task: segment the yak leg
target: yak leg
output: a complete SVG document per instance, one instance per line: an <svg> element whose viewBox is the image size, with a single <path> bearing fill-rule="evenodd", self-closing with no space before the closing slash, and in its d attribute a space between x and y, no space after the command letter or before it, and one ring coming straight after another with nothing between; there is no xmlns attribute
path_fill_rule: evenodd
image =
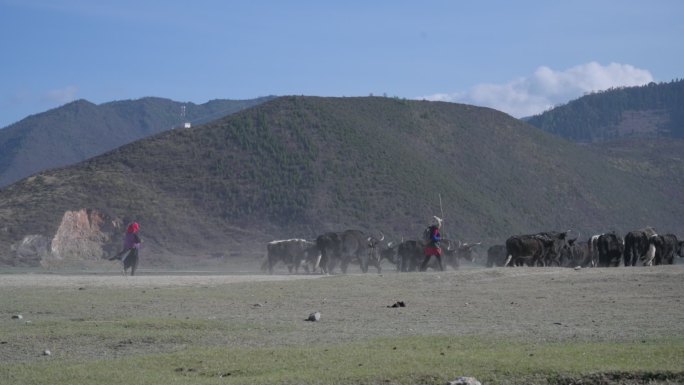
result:
<svg viewBox="0 0 684 385"><path fill-rule="evenodd" d="M350 260L349 258L344 258L343 260L342 258L341 264L340 266L343 274L347 274L347 271Z"/></svg>
<svg viewBox="0 0 684 385"><path fill-rule="evenodd" d="M381 271L380 262L382 261L378 260L372 256L369 256L369 261L368 266L373 265L377 270L379 274Z"/></svg>
<svg viewBox="0 0 684 385"><path fill-rule="evenodd" d="M612 255L607 265L605 266L609 267L611 266L615 267L619 267L622 261L623 261L621 253L617 252L613 254Z"/></svg>
<svg viewBox="0 0 684 385"><path fill-rule="evenodd" d="M298 274L298 271L301 265L303 259L303 255L299 255L293 258L293 265L295 272L295 274ZM308 266L307 269L308 271Z"/></svg>
<svg viewBox="0 0 684 385"><path fill-rule="evenodd" d="M644 256L644 263L643 261L644 266L652 266L656 251L655 245L651 244L650 244L647 252Z"/></svg>
<svg viewBox="0 0 684 385"><path fill-rule="evenodd" d="M296 272L298 275L298 269L300 266L305 270L306 274L309 274L310 272L308 262L308 260L299 261L301 262L296 265Z"/></svg>
<svg viewBox="0 0 684 385"><path fill-rule="evenodd" d="M335 257L331 258L330 258L327 264L327 267L330 274L332 274L333 273L335 268L336 268L339 261L339 258Z"/></svg>
<svg viewBox="0 0 684 385"><path fill-rule="evenodd" d="M547 264L548 253L544 253L538 252L538 253L531 255L530 258L532 261L532 266L535 267L539 266L540 267L545 267Z"/></svg>
<svg viewBox="0 0 684 385"><path fill-rule="evenodd" d="M409 263L408 258L402 255L399 255L398 271L403 272L407 272L408 270L408 265Z"/></svg>
<svg viewBox="0 0 684 385"><path fill-rule="evenodd" d="M283 258L283 261L286 265L288 269L288 273L291 274L292 274L293 271L295 266L295 258L297 257L291 256L286 257L288 258Z"/></svg>
<svg viewBox="0 0 684 385"><path fill-rule="evenodd" d="M509 254L507 257L505 262L503 266L504 267L508 266L512 259L512 254Z"/></svg>
<svg viewBox="0 0 684 385"><path fill-rule="evenodd" d="M635 266L638 253L636 249L636 246L632 245L632 246L625 249L626 250L624 256L624 266Z"/></svg>
<svg viewBox="0 0 684 385"><path fill-rule="evenodd" d="M412 256L407 256L404 258L402 271L407 272L415 271L417 268L418 264L416 259Z"/></svg>
<svg viewBox="0 0 684 385"><path fill-rule="evenodd" d="M451 265L454 270L458 270L460 267L460 260L458 256L454 256L453 260L452 261ZM447 264L448 266L448 263Z"/></svg>
<svg viewBox="0 0 684 385"><path fill-rule="evenodd" d="M368 257L359 256L358 258L360 262L360 266L363 273L367 273L369 265L369 261L370 262Z"/></svg>
<svg viewBox="0 0 684 385"><path fill-rule="evenodd" d="M313 271L315 273L317 269L318 269L322 258L322 254L318 254L317 258L316 259L314 264ZM327 268L326 271L327 273ZM321 270L323 270L322 268Z"/></svg>
<svg viewBox="0 0 684 385"><path fill-rule="evenodd" d="M437 259L440 271L445 271L445 268L442 260L442 256L440 255L436 255L436 259Z"/></svg>
<svg viewBox="0 0 684 385"><path fill-rule="evenodd" d="M330 266L331 264L330 258L326 255L322 254L320 254L314 266L314 273L319 267L320 269L321 274L326 274L327 276L331 270Z"/></svg>
<svg viewBox="0 0 684 385"><path fill-rule="evenodd" d="M287 262L287 266L289 274L293 274L292 273L295 267L295 257L291 257Z"/></svg>

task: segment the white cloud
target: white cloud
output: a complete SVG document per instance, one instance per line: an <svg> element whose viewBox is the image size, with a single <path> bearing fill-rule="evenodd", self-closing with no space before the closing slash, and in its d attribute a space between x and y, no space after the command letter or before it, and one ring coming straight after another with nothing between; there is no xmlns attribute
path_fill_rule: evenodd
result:
<svg viewBox="0 0 684 385"><path fill-rule="evenodd" d="M58 104L60 105L68 103L74 100L78 91L78 87L70 85L60 89L50 90L44 93L40 98L44 101L53 104Z"/></svg>
<svg viewBox="0 0 684 385"><path fill-rule="evenodd" d="M516 117L530 116L544 111L554 106L577 98L588 92L605 90L613 87L634 86L643 85L653 81L651 73L647 70L640 69L628 64L611 63L605 66L595 62L590 62L562 71L555 71L545 66L539 67L532 75L516 79L504 84L479 84L464 92L440 93L420 98L428 100L458 102L489 107L502 111Z"/></svg>

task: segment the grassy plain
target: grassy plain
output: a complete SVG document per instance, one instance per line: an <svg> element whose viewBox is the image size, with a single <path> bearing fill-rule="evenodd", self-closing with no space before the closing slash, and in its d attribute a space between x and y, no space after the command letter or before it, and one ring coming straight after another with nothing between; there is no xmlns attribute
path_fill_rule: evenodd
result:
<svg viewBox="0 0 684 385"><path fill-rule="evenodd" d="M474 268L448 272L361 274L325 276L294 275L145 273L131 278L110 274L0 274L0 383L15 384L417 384L443 384L460 376L474 376L484 384L684 384L684 329L681 293L684 286L684 266L677 265L639 268L589 269L533 268ZM312 311L321 312L320 322L304 321ZM401 300L406 307L390 307Z"/></svg>

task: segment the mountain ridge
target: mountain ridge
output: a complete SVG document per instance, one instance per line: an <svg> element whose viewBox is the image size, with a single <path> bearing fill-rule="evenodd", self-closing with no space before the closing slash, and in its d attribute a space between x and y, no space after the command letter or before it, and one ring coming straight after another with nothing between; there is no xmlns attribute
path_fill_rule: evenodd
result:
<svg viewBox="0 0 684 385"><path fill-rule="evenodd" d="M669 232L684 232L677 218L684 214L684 203L667 195L682 188L682 180L668 177L679 170L663 170L661 175L650 175L632 165L650 166L648 157L626 161L621 153L605 155L602 149L569 142L492 109L452 103L402 100L378 97L338 98L283 96L203 125L162 132L72 166L43 172L0 190L0 219L5 225L0 234L0 258L11 265L17 260L11 249L25 236L38 233L51 238L66 210L95 209L125 221L136 220L141 223L152 263L164 264L162 255L190 256L218 254L262 255L265 241L292 237L311 238L320 233L351 228L382 234L393 240L416 237L432 215L444 215L446 236L466 241L500 243L509 235L547 230L572 230L579 235L615 230L625 232L648 224ZM670 141L674 155L683 145Z"/></svg>
<svg viewBox="0 0 684 385"><path fill-rule="evenodd" d="M676 79L669 82L652 83L642 86L613 88L603 91L589 94L537 115L525 118L526 122L544 130L574 141L585 142L593 142L635 138L671 138L684 139L684 80Z"/></svg>
<svg viewBox="0 0 684 385"><path fill-rule="evenodd" d="M156 97L147 97L139 99L108 102L98 105L84 99L80 99L42 113L33 115L0 130L0 188L42 170L73 164L130 142L141 139L153 134L181 126L186 122L203 123L274 98L268 97L246 100L215 100L199 105L192 103L184 103Z"/></svg>

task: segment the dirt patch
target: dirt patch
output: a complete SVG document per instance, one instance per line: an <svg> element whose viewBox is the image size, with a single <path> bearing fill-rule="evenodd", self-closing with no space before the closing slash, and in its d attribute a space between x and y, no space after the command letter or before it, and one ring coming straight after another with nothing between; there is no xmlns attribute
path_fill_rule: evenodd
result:
<svg viewBox="0 0 684 385"><path fill-rule="evenodd" d="M170 274L139 275L133 276L90 274L86 275L81 274L77 275L35 274L0 275L0 288L14 287L19 288L43 288L52 287L56 288L77 287L133 287L144 288L176 286L213 286L236 283L255 282L287 281L319 278L323 275L271 275L249 274L213 274L190 272L174 272Z"/></svg>

